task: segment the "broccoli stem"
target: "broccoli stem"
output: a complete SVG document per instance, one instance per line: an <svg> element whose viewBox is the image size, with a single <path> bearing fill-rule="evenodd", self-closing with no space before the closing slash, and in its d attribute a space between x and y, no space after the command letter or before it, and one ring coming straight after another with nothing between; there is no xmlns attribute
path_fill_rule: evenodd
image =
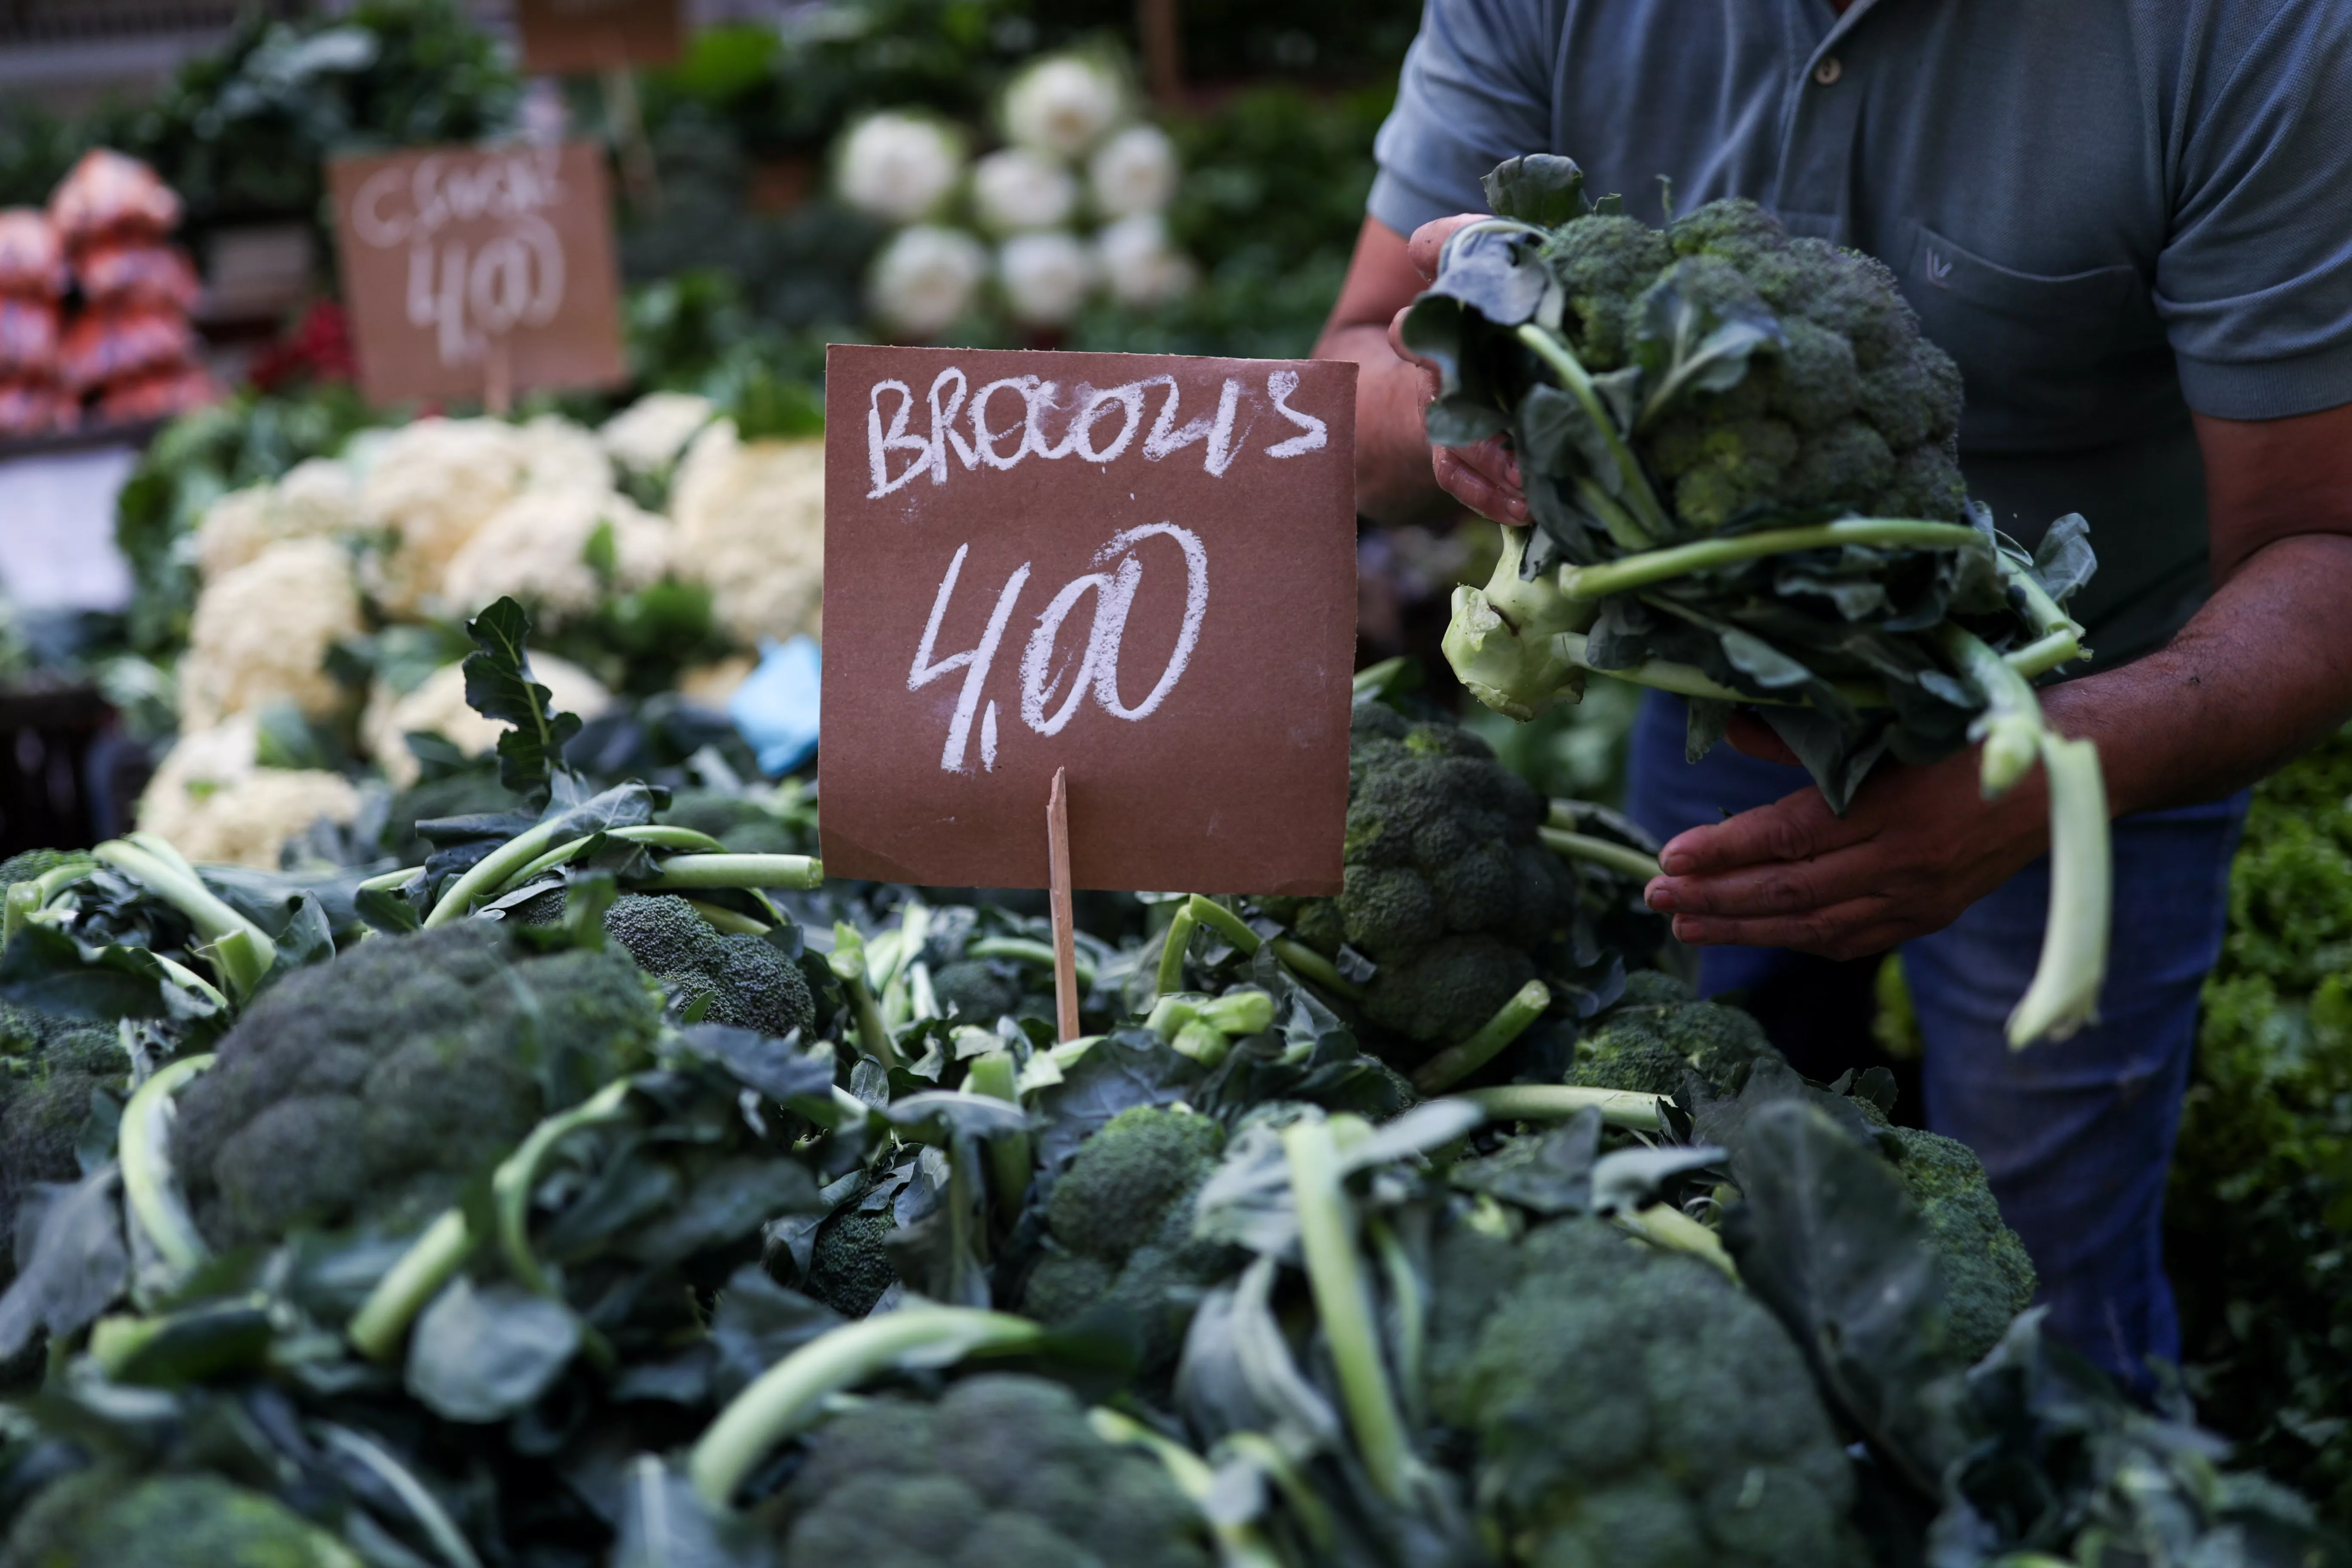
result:
<svg viewBox="0 0 2352 1568"><path fill-rule="evenodd" d="M45 906L67 888L89 879L98 868L94 858L85 858L54 868L35 879L32 885L37 889L40 905Z"/></svg>
<svg viewBox="0 0 2352 1568"><path fill-rule="evenodd" d="M1187 907L1196 922L1214 931L1244 956L1254 956L1265 940L1235 912L1202 895L1193 893L1187 900Z"/></svg>
<svg viewBox="0 0 2352 1568"><path fill-rule="evenodd" d="M1179 907L1165 933L1156 977L1156 987L1159 994L1165 995L1183 989L1183 963L1192 935L1197 924L1188 903Z"/></svg>
<svg viewBox="0 0 2352 1568"><path fill-rule="evenodd" d="M1246 1430L1230 1434L1220 1441L1223 1450L1244 1460L1273 1480L1309 1542L1320 1552L1328 1552L1336 1540L1336 1526L1328 1505L1299 1468L1292 1455L1264 1432Z"/></svg>
<svg viewBox="0 0 2352 1568"><path fill-rule="evenodd" d="M1662 1248L1686 1253L1710 1264L1736 1283L1739 1283L1738 1270L1715 1232L1670 1205L1659 1203L1633 1214L1618 1214L1615 1221L1622 1228Z"/></svg>
<svg viewBox="0 0 2352 1568"><path fill-rule="evenodd" d="M267 934L206 888L194 869L170 845L153 836L142 834L101 844L93 852L95 858L132 879L184 916L209 945L204 950L228 992L240 1002L250 994L276 962L276 945Z"/></svg>
<svg viewBox="0 0 2352 1568"><path fill-rule="evenodd" d="M1605 1123L1633 1131L1658 1131L1664 1124L1660 1102L1666 1097L1638 1091L1609 1089L1570 1085L1507 1085L1461 1091L1458 1097L1477 1105L1493 1121L1563 1121L1588 1108L1599 1110Z"/></svg>
<svg viewBox="0 0 2352 1568"><path fill-rule="evenodd" d="M554 1295L554 1287L530 1248L529 1231L530 1203L543 1163L562 1141L574 1131L622 1120L633 1081L623 1078L606 1085L588 1100L541 1121L509 1156L497 1166L491 1181L492 1200L501 1247L516 1279L527 1289L541 1295Z"/></svg>
<svg viewBox="0 0 2352 1568"><path fill-rule="evenodd" d="M1318 1118L1297 1121L1282 1132L1308 1283L1339 1384L1357 1448L1375 1488L1392 1502L1404 1503L1412 1491L1412 1455L1381 1350L1371 1297L1356 1243L1353 1211L1343 1186L1338 1149L1329 1123Z"/></svg>
<svg viewBox="0 0 2352 1568"><path fill-rule="evenodd" d="M602 830L601 837L678 851L723 851L724 844L706 834L687 828L656 825L643 825ZM502 882L497 890L501 893L520 886L540 875L575 858L600 835L593 833L575 837L536 857Z"/></svg>
<svg viewBox="0 0 2352 1568"><path fill-rule="evenodd" d="M170 979L184 988L193 992L216 1008L225 1010L231 1006L227 997L200 975L166 955L151 952L151 955Z"/></svg>
<svg viewBox="0 0 2352 1568"><path fill-rule="evenodd" d="M1539 839L1546 847L1566 858L1588 862L1645 883L1663 873L1656 858L1616 842L1546 825L1538 829Z"/></svg>
<svg viewBox="0 0 2352 1568"><path fill-rule="evenodd" d="M324 1446L337 1449L366 1468L406 1509L442 1556L448 1568L481 1568L480 1561L461 1531L430 1490L386 1450L362 1435L330 1422L319 1422L314 1430Z"/></svg>
<svg viewBox="0 0 2352 1568"><path fill-rule="evenodd" d="M1425 1096L1437 1095L1484 1067L1522 1034L1548 1009L1551 997L1548 987L1539 980L1530 980L1470 1037L1432 1057L1412 1074L1412 1082Z"/></svg>
<svg viewBox="0 0 2352 1568"><path fill-rule="evenodd" d="M408 1248L373 1289L347 1328L347 1337L365 1358L382 1363L395 1352L413 1320L457 1270L473 1249L475 1239L461 1209L443 1212Z"/></svg>
<svg viewBox="0 0 2352 1568"><path fill-rule="evenodd" d="M437 929L470 913L476 900L486 898L513 873L534 859L554 840L562 825L556 820L537 825L512 838L464 872L447 888L421 922L422 929Z"/></svg>
<svg viewBox="0 0 2352 1568"><path fill-rule="evenodd" d="M395 891L425 869L421 867L407 867L363 879L358 884L357 891Z"/></svg>
<svg viewBox="0 0 2352 1568"><path fill-rule="evenodd" d="M1563 663L1605 674L1614 679L1689 698L1709 699L1740 704L1796 705L1767 698L1759 698L1715 681L1695 666L1654 658L1624 668L1605 668L1587 659L1588 637L1580 632L1555 633L1552 640L1557 658Z"/></svg>
<svg viewBox="0 0 2352 1568"><path fill-rule="evenodd" d="M977 959L1004 959L1051 971L1055 967L1055 952L1051 943L1016 937L987 937L971 942L966 949L966 956ZM1081 953L1075 959L1076 978L1081 990L1091 989L1097 977L1094 968Z"/></svg>
<svg viewBox="0 0 2352 1568"><path fill-rule="evenodd" d="M1645 551L1591 565L1563 565L1559 572L1559 589L1570 599L1591 600L1773 554L1853 545L1890 548L1989 550L1987 536L1967 524L1895 519L1848 519L1819 525L1767 530Z"/></svg>
<svg viewBox="0 0 2352 1568"><path fill-rule="evenodd" d="M2105 971L2112 919L2112 868L2106 797L2095 743L2063 738L2048 729L2032 687L2004 659L1963 627L1948 621L1935 630L1940 647L1976 689L1987 709L1971 731L1982 737L1981 779L1988 799L2003 793L2041 760L2049 789L2052 883L2043 942L2034 975L2005 1026L2010 1046L2018 1049L2045 1036L2062 1040L2095 1018Z"/></svg>
<svg viewBox="0 0 2352 1568"><path fill-rule="evenodd" d="M805 890L820 887L824 879L821 861L812 857L786 855L688 854L672 856L659 864L657 877L637 885L646 891L781 888Z"/></svg>
<svg viewBox="0 0 2352 1568"><path fill-rule="evenodd" d="M1221 1510L1211 1506L1217 1486L1215 1470L1198 1455L1128 1416L1099 1405L1088 1410L1088 1422L1097 1436L1113 1445L1141 1447L1159 1460L1179 1489L1200 1509L1216 1543L1221 1568L1285 1568L1283 1560L1253 1523L1223 1519Z"/></svg>
<svg viewBox="0 0 2352 1568"><path fill-rule="evenodd" d="M889 1027L868 982L866 948L861 935L846 922L835 922L835 945L826 963L850 998L859 1048L887 1069L901 1066Z"/></svg>
<svg viewBox="0 0 2352 1568"><path fill-rule="evenodd" d="M713 1510L727 1509L746 1478L775 1445L813 1423L828 1395L855 1386L868 1377L900 1365L936 1366L971 1355L1017 1352L1035 1347L1046 1335L1042 1325L1008 1314L959 1307L909 1306L833 1330L796 1350L763 1373L722 1410L694 1446L688 1458L688 1473L703 1501Z"/></svg>
<svg viewBox="0 0 2352 1568"><path fill-rule="evenodd" d="M157 1069L132 1093L123 1110L118 1131L118 1153L127 1205L157 1253L176 1274L186 1274L204 1261L209 1251L174 1184L168 1138L173 1096L180 1088L213 1065L215 1055L202 1054L177 1059Z"/></svg>
<svg viewBox="0 0 2352 1568"><path fill-rule="evenodd" d="M9 885L6 890L5 904L5 924L0 924L0 947L5 947L25 926L32 916L44 907L37 882L28 880Z"/></svg>
<svg viewBox="0 0 2352 1568"><path fill-rule="evenodd" d="M1031 1178L1033 1150L1031 1135L1024 1131L986 1140L986 1153L999 1215L1009 1227L1019 1220ZM968 1067L964 1088L969 1092L1018 1105L1017 1066L1010 1050L999 1048L975 1057Z"/></svg>
<svg viewBox="0 0 2352 1568"><path fill-rule="evenodd" d="M1620 479L1624 510L1611 508L1614 515L1602 514L1613 540L1626 550L1646 550L1671 531L1666 513L1652 489L1638 458L1620 436L1614 420L1594 388L1590 374L1567 343L1537 323L1528 322L1517 328L1516 337L1554 372L1607 443ZM1604 493L1606 488L1596 484L1592 493Z"/></svg>
<svg viewBox="0 0 2352 1568"><path fill-rule="evenodd" d="M1215 931L1244 956L1253 956L1267 942L1234 911L1201 894L1191 895L1178 918L1189 921L1183 932L1187 941L1192 925L1204 925ZM1271 942L1276 958L1299 976L1328 988L1349 1001L1361 1000L1361 989L1346 980L1327 958L1292 939L1276 938ZM1181 988L1181 944L1176 942L1176 926L1171 924L1171 947L1163 949L1159 987L1162 994ZM1172 969L1167 954L1172 950L1178 953L1178 962Z"/></svg>
<svg viewBox="0 0 2352 1568"><path fill-rule="evenodd" d="M763 936L774 928L765 922L703 900L687 899L686 902L709 924L722 933Z"/></svg>
<svg viewBox="0 0 2352 1568"><path fill-rule="evenodd" d="M1300 942L1289 938L1274 938L1270 944L1277 958L1301 978L1321 986L1350 1002L1361 1002L1363 988L1346 979L1329 958Z"/></svg>

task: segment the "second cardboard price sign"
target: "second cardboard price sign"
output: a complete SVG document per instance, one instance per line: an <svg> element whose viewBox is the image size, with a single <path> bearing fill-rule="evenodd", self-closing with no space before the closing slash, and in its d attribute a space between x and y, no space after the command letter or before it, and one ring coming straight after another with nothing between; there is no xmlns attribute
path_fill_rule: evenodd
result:
<svg viewBox="0 0 2352 1568"><path fill-rule="evenodd" d="M1326 895L1340 890L1355 621L1352 366L1345 363L837 346L828 353L822 842L830 874L931 886L1052 887L1066 1035L1076 1030L1066 910L1070 888Z"/></svg>

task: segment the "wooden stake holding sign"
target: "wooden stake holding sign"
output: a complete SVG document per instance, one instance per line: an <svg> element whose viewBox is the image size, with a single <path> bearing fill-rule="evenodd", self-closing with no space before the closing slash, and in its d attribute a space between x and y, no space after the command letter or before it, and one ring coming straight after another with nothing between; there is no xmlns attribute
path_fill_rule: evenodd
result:
<svg viewBox="0 0 2352 1568"><path fill-rule="evenodd" d="M1077 1029L1070 889L1328 895L1340 889L1354 636L1353 365L1334 363L835 346L828 353L822 848L833 874L918 885L1055 888L1058 1015L1065 1035Z"/></svg>
<svg viewBox="0 0 2352 1568"><path fill-rule="evenodd" d="M1049 905L1053 931L1058 1038L1065 1042L1078 1038L1082 1031L1076 973L1074 901L1071 882L1067 811L1066 769L1056 768L1048 802L1048 847Z"/></svg>

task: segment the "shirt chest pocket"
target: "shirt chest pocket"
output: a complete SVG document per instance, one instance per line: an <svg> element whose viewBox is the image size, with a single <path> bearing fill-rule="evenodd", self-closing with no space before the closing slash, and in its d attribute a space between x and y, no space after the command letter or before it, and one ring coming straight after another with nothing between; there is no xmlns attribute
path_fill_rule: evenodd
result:
<svg viewBox="0 0 2352 1568"><path fill-rule="evenodd" d="M1929 337L1955 358L1963 372L1967 400L1962 426L1963 447L1979 451L2043 451L2107 444L2147 434L2152 423L2179 416L2178 378L2145 282L2132 265L2115 265L2062 276L2032 275L1994 262L1920 225L1901 281Z"/></svg>

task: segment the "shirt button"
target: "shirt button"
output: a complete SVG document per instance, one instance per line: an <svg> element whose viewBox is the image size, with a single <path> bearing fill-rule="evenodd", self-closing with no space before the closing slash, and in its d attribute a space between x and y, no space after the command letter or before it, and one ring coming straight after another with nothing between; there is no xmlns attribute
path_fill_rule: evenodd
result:
<svg viewBox="0 0 2352 1568"><path fill-rule="evenodd" d="M1842 60L1837 57L1832 55L1824 58L1818 63L1812 73L1813 79L1818 84L1825 87L1833 85L1842 79L1843 71Z"/></svg>

